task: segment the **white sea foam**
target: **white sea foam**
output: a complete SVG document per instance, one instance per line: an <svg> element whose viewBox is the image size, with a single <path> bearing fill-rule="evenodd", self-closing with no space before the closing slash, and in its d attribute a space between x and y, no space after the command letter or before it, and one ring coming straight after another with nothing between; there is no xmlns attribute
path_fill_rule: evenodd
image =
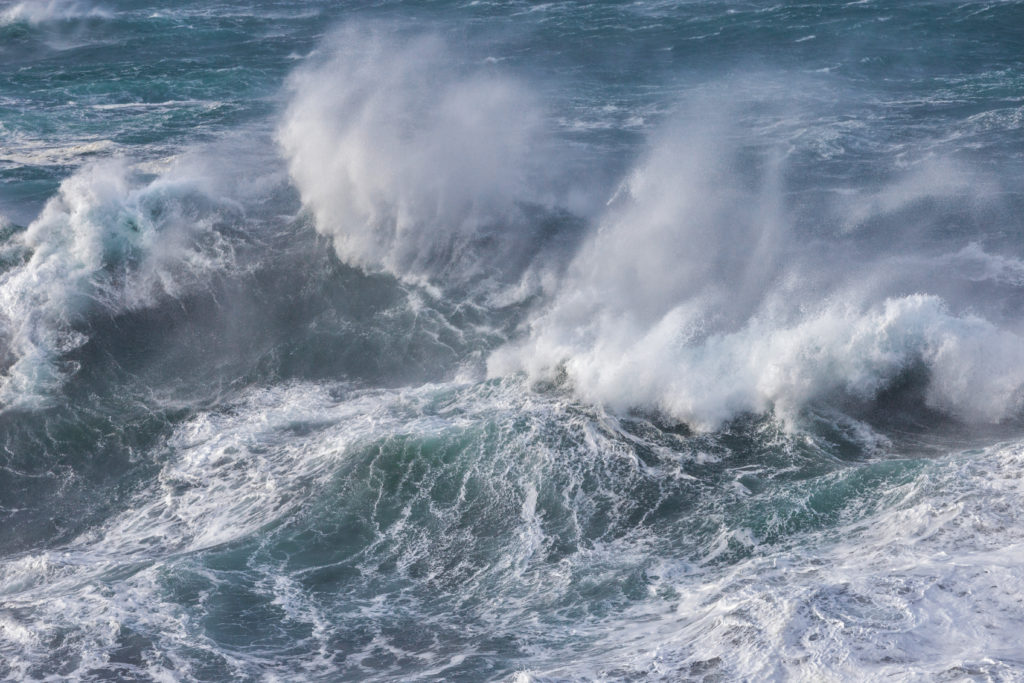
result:
<svg viewBox="0 0 1024 683"><path fill-rule="evenodd" d="M55 144L12 136L4 155L3 161L26 166L53 165L68 165L81 163L83 157L96 157L109 156L117 152L119 145L108 139L68 141L62 144Z"/></svg>
<svg viewBox="0 0 1024 683"><path fill-rule="evenodd" d="M1016 414L1021 408L1020 388L1024 383L1024 339L974 316L952 316L937 297L915 295L886 301L866 312L834 305L788 328L757 317L738 331L693 341L690 330L698 324L686 308L674 308L648 329L630 332L619 327L583 330L595 336L581 343L567 337L560 322L543 322L539 334L524 346L511 351L537 377L547 376L560 361L582 397L622 410L637 406L658 410L701 428L710 429L743 412L761 413L773 409L780 416L791 420L802 407L818 399L850 397L867 401L920 360L932 370L927 395L928 404L970 421L996 422ZM492 370L499 372L509 356L501 352L492 358Z"/></svg>
<svg viewBox="0 0 1024 683"><path fill-rule="evenodd" d="M513 633L523 643L521 680L584 680L635 675L675 679L706 672L732 677L853 678L909 671L928 677L963 668L996 674L1013 670L1013 640L1022 622L1015 597L1024 586L1016 558L1023 542L1020 443L918 462L872 460L802 480L778 479L774 495L756 495L687 474L682 463L708 464L700 437L659 453L656 464L640 460L614 418L526 392L520 380L472 385L441 385L397 392L348 392L305 384L251 390L238 400L180 423L167 442L164 467L119 513L63 547L0 562L0 591L10 612L0 620L0 649L11 677L62 660L74 662L74 676L126 666L141 676L199 679L199 665L218 667L236 677L362 675L369 680L389 680L396 671L359 664L386 653L423 671L441 671L494 653L486 644ZM339 478L351 477L356 490L381 488L375 504L361 510L375 530L355 556L354 592L340 602L310 587L307 574L328 567L310 566L274 545L295 533L306 543L305 520L325 515L321 529L331 534ZM275 645L237 650L215 616L237 588L283 630L295 629L286 659ZM692 515L708 518L707 537L695 548L653 523L636 524L633 514L654 509L641 490L670 505L682 491L692 491L697 509L663 521L701 531ZM415 648L385 625L402 616L429 622L435 639ZM113 659L131 636L144 645L130 666ZM644 593L623 601L619 587L631 575L643 576ZM360 600L359 587L382 580L395 592ZM270 548L239 555L228 545L257 539ZM362 623L375 635L363 643L344 638ZM615 610L587 600L591 592L614 595ZM454 460L435 451L437 443L457 444ZM549 609L567 603L580 613L570 618ZM490 545L496 532L506 539L498 555ZM370 469L345 469L353 456ZM407 460L401 445L424 449ZM48 646L59 635L62 649L56 656ZM457 578L457 591L438 590Z"/></svg>
<svg viewBox="0 0 1024 683"><path fill-rule="evenodd" d="M214 110L223 106L223 103L215 100L168 100L161 102L135 102L94 104L90 107L97 110L117 110L126 109L130 110L143 109L171 109L189 107L201 108L205 110Z"/></svg>
<svg viewBox="0 0 1024 683"><path fill-rule="evenodd" d="M452 426L450 422L423 413L422 405L434 402L438 393L459 391L463 388L426 386L410 392L357 392L339 399L327 387L301 384L251 391L223 410L203 413L179 426L166 444L167 460L158 477L142 489L125 510L55 551L9 558L0 563L0 594L8 608L32 607L9 619L0 619L0 674L23 673L55 656L47 645L57 633L63 633L61 656L76 663L72 678L107 666L125 631L151 638L144 674L191 679L197 651L243 677L254 670L243 652L235 657L205 635L202 617L165 596L164 581L169 570L214 574L188 558L220 545L250 538L264 528L294 515L320 496L353 445L406 433L426 438ZM326 646L335 629L308 592L295 585L282 567L249 568L265 574L256 588L291 621L313 625L312 638ZM485 413L509 400L509 389L480 387L461 397L468 407ZM325 674L335 669L331 652L312 653L309 661L292 662L303 671ZM426 556L433 550L399 526L389 533ZM465 427L480 416L452 420ZM255 652L256 670L267 667ZM221 579L210 576L212 586Z"/></svg>
<svg viewBox="0 0 1024 683"><path fill-rule="evenodd" d="M334 465L347 444L374 427L387 403L372 395L338 405L321 388L300 386L252 393L227 413L204 414L181 426L166 446L171 452L167 466L126 511L55 552L27 555L0 563L0 590L7 606L33 605L30 618L0 620L0 652L6 656L7 675L22 674L52 654L46 644L55 632L72 627L63 644L66 660L78 662L72 678L105 666L124 629L157 637L142 673L154 677L187 678L193 666L186 653L200 650L240 671L241 663L206 640L180 605L163 599L161 584L167 560L244 537L294 510ZM137 567L120 581L114 594L99 588L104 573L128 566ZM316 423L321 439L295 439L291 430L298 424ZM275 584L266 589L287 598L287 586Z"/></svg>
<svg viewBox="0 0 1024 683"><path fill-rule="evenodd" d="M946 457L920 466L912 477L886 476L890 480L869 499L851 499L838 526L792 538L792 543L772 548L755 534L745 533L742 543L753 550L750 559L722 568L702 567L671 560L656 562L648 572L656 578L648 601L606 620L578 626L580 632L599 636L591 652L576 651L573 664L551 657L549 667L538 663L522 680L588 679L614 665L618 675L676 679L707 674L731 679L852 680L895 678L910 680L957 679L1014 680L1021 674L1017 634L1024 624L1016 596L1024 589L1021 483L1022 448L1020 443ZM837 494L843 481L858 475L846 470L834 476ZM796 494L794 504L808 501Z"/></svg>

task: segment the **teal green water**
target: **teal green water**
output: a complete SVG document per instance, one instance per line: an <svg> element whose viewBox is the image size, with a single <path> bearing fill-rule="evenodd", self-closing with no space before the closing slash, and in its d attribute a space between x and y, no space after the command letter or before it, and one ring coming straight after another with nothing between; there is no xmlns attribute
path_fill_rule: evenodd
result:
<svg viewBox="0 0 1024 683"><path fill-rule="evenodd" d="M1021 463L1024 457L1023 46L1024 4L1017 2L360 2L154 3L52 1L0 3L0 678L15 680L611 680L1015 680L1024 676Z"/></svg>

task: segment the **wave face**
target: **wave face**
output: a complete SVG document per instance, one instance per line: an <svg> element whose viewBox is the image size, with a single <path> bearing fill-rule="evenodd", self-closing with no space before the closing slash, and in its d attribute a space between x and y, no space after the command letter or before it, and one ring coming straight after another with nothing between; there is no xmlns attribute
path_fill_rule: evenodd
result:
<svg viewBox="0 0 1024 683"><path fill-rule="evenodd" d="M1018 469L1024 456L1024 209L1019 60L1022 2L958 5L929 2L783 5L688 2L529 3L365 2L154 3L118 1L0 3L0 678L16 680L711 680L1016 679L1024 676L1021 644L1024 522Z"/></svg>

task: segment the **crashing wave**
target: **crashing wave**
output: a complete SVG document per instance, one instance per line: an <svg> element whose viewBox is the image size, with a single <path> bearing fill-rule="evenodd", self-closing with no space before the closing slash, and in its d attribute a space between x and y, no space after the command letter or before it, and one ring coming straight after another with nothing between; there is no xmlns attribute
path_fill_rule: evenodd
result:
<svg viewBox="0 0 1024 683"><path fill-rule="evenodd" d="M237 207L205 194L203 178L183 169L148 181L121 161L111 161L84 167L62 183L58 193L24 232L16 236L19 248L25 251L24 262L0 274L0 336L7 351L8 362L0 379L0 405L11 407L45 403L46 395L75 371L75 365L60 358L89 340L81 325L89 315L99 312L115 313L149 306L162 297L177 296L228 256L213 231L217 221L238 211ZM198 237L207 236L205 246Z"/></svg>

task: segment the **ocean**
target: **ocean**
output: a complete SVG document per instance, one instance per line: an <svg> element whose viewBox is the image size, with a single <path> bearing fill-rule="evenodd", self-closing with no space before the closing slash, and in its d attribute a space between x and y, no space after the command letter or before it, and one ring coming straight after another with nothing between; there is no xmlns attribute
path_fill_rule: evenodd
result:
<svg viewBox="0 0 1024 683"><path fill-rule="evenodd" d="M1024 681L1024 3L1020 0L763 0L454 1L0 0L0 680L244 681Z"/></svg>

